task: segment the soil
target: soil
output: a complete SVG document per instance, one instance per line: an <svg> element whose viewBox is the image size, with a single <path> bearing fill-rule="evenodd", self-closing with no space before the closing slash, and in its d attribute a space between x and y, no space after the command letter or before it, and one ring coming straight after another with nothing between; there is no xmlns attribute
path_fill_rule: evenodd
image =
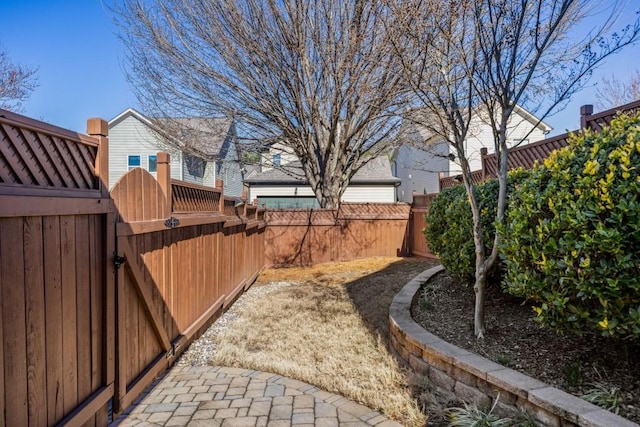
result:
<svg viewBox="0 0 640 427"><path fill-rule="evenodd" d="M533 320L534 314L530 303L504 294L498 284L488 284L487 289L486 320L487 332L485 338L479 340L474 337L473 328L474 293L472 288L464 285L446 273L440 273L424 284L414 299L412 306L413 319L430 332L456 345L569 392L578 396L584 395L597 384L604 385L609 389L617 386L622 402L619 406L619 415L640 424L640 343L621 342L599 336L567 334L563 336L542 328Z"/></svg>

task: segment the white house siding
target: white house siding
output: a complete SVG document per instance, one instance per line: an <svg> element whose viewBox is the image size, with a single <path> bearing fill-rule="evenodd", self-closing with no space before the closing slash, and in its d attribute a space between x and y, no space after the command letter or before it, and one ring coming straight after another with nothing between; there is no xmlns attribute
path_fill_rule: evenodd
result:
<svg viewBox="0 0 640 427"><path fill-rule="evenodd" d="M136 117L130 115L121 121L112 126L109 130L109 187L111 188L128 170L128 155L141 155L141 167L148 170L148 156L155 155L160 151L167 151L167 149L159 146L157 138L147 125L139 121ZM177 179L181 179L182 172L181 163L181 154L168 150L171 155L171 176ZM155 177L157 173L151 173Z"/></svg>
<svg viewBox="0 0 640 427"><path fill-rule="evenodd" d="M404 145L399 148L394 163L395 173L396 177L403 180L397 190L398 201L411 202L413 193L422 194L435 193L439 191L439 172L443 172L448 173L449 161L446 157L449 151L448 144L444 143L430 145L427 151L419 149L410 145Z"/></svg>
<svg viewBox="0 0 640 427"><path fill-rule="evenodd" d="M276 143L269 146L268 152L262 154L261 159L261 170L265 171L273 168L273 159L274 155L280 155L280 165L283 165L294 162L298 160L297 156L294 154L293 149L280 143Z"/></svg>
<svg viewBox="0 0 640 427"><path fill-rule="evenodd" d="M391 203L395 202L395 188L393 184L387 186L361 185L352 185L348 187L343 194L342 201L347 202L372 203ZM251 185L249 189L248 201L252 204L255 199L262 197L281 197L286 196L311 197L315 196L310 186L302 185L298 186L292 185L288 186L282 185L268 186L270 185Z"/></svg>
<svg viewBox="0 0 640 427"><path fill-rule="evenodd" d="M494 137L491 127L487 124L478 116L473 116L470 126L470 131L471 135L466 142L466 154L470 164L471 172L482 169L481 156L481 150L484 146L488 149L488 153L494 153ZM545 134L540 127L533 129L533 123L521 116L520 114L514 113L508 125L507 136L507 142L509 147L513 146L525 138L530 142L542 140L545 138ZM449 176L457 175L461 173L461 168L457 159L449 163Z"/></svg>
<svg viewBox="0 0 640 427"><path fill-rule="evenodd" d="M395 186L391 184L387 186L359 185L351 185L347 187L342 197L343 202L375 203L391 203L395 202Z"/></svg>
<svg viewBox="0 0 640 427"><path fill-rule="evenodd" d="M281 185L276 185L272 186L266 185L251 185L249 188L249 195L248 193L249 202L251 203L257 198L265 196L275 197L284 196L299 196L304 197L311 196L315 196L310 186L303 185L297 186L293 185L289 186Z"/></svg>

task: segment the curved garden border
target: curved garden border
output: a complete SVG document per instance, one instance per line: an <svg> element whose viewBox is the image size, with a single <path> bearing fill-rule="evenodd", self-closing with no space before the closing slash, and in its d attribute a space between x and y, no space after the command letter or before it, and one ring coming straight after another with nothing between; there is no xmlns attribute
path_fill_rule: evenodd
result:
<svg viewBox="0 0 640 427"><path fill-rule="evenodd" d="M414 370L427 376L437 387L440 393L455 399L474 403L487 408L497 396L499 401L495 410L503 414L512 414L517 411L527 411L546 426L622 427L639 425L586 401L540 381L449 343L425 330L411 318L410 309L412 301L420 286L435 274L445 270L441 265L425 271L414 278L395 296L390 308L390 333L392 347L400 358Z"/></svg>

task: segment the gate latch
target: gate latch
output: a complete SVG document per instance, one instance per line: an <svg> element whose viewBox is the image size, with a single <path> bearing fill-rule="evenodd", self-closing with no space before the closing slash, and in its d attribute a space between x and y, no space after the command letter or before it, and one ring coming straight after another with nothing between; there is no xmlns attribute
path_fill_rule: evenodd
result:
<svg viewBox="0 0 640 427"><path fill-rule="evenodd" d="M112 260L116 269L119 269L127 260L126 256L119 256L118 254L114 254Z"/></svg>
<svg viewBox="0 0 640 427"><path fill-rule="evenodd" d="M165 226L168 228L176 228L180 223L179 219L174 217L171 217L165 220Z"/></svg>

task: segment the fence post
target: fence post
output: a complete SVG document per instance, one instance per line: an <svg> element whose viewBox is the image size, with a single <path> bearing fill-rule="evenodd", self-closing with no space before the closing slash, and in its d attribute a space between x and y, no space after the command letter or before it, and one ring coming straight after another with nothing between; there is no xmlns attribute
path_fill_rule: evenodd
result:
<svg viewBox="0 0 640 427"><path fill-rule="evenodd" d="M219 188L220 190L219 211L224 213L224 181L220 179L216 179L215 182L216 188Z"/></svg>
<svg viewBox="0 0 640 427"><path fill-rule="evenodd" d="M482 147L481 150L481 177L482 181L486 181L486 168L485 166L486 162L486 158L488 154L488 150L487 147Z"/></svg>
<svg viewBox="0 0 640 427"><path fill-rule="evenodd" d="M588 128L588 121L590 117L593 113L593 105L588 104L580 107L580 113L581 129L584 129L583 130Z"/></svg>
<svg viewBox="0 0 640 427"><path fill-rule="evenodd" d="M171 182L170 159L169 153L165 152L157 152L157 180L165 198L166 202L163 211L163 217L167 218L171 216L172 210L172 189Z"/></svg>
<svg viewBox="0 0 640 427"><path fill-rule="evenodd" d="M89 118L87 121L87 134L97 139L99 144L95 167L95 173L100 181L100 187L102 198L109 198L109 152L108 129L108 124L105 120L98 118Z"/></svg>

